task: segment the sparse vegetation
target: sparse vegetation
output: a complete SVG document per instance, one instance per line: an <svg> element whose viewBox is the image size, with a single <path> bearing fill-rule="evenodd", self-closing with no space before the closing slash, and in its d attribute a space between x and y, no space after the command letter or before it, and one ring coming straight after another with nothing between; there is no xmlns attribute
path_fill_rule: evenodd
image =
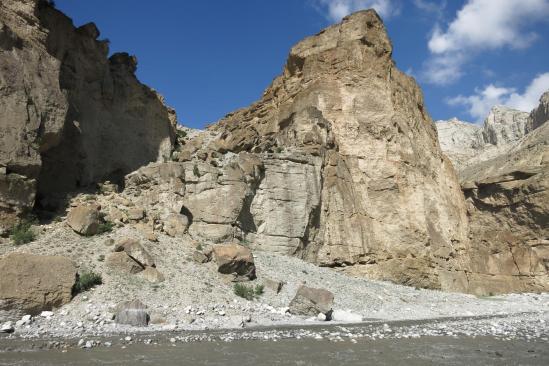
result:
<svg viewBox="0 0 549 366"><path fill-rule="evenodd" d="M248 286L240 283L236 283L233 288L234 294L238 296L246 299L251 301L258 297L262 295L264 291L264 286L259 284L254 287L252 286Z"/></svg>
<svg viewBox="0 0 549 366"><path fill-rule="evenodd" d="M73 288L73 295L86 291L95 286L103 284L101 275L90 271L79 275L77 280Z"/></svg>
<svg viewBox="0 0 549 366"><path fill-rule="evenodd" d="M102 254L98 256L98 261L103 262L105 259L105 255Z"/></svg>
<svg viewBox="0 0 549 366"><path fill-rule="evenodd" d="M15 226L15 227L11 229L10 233L10 237L15 245L21 245L29 243L36 239L36 234L32 228L32 223L29 221L23 221Z"/></svg>
<svg viewBox="0 0 549 366"><path fill-rule="evenodd" d="M114 227L114 223L113 223L109 221L104 221L104 222L100 224L98 230L97 234L99 235L105 233L110 232L112 231Z"/></svg>
<svg viewBox="0 0 549 366"><path fill-rule="evenodd" d="M254 294L257 296L261 296L264 292L264 285L260 284L257 284L254 289Z"/></svg>
<svg viewBox="0 0 549 366"><path fill-rule="evenodd" d="M276 147L275 150L276 153L281 153L283 152L283 148L281 147Z"/></svg>
<svg viewBox="0 0 549 366"><path fill-rule="evenodd" d="M196 248L198 251L202 251L203 249L203 247L201 243L198 243L197 247L196 245Z"/></svg>
<svg viewBox="0 0 549 366"><path fill-rule="evenodd" d="M200 172L197 165L195 164L193 168L193 173L195 176L199 178L200 176Z"/></svg>
<svg viewBox="0 0 549 366"><path fill-rule="evenodd" d="M187 132L183 130L179 130L179 128L176 133L178 138L181 139L185 139L183 138L187 137Z"/></svg>

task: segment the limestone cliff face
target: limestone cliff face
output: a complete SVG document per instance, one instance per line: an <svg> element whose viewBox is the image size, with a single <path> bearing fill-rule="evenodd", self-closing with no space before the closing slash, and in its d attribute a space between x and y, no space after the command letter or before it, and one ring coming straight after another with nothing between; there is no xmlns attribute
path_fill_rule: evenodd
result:
<svg viewBox="0 0 549 366"><path fill-rule="evenodd" d="M441 148L448 156L457 170L461 171L469 166L491 159L506 152L520 139L524 136L528 128L528 113L497 105L493 107L482 126L460 121L456 119L436 122Z"/></svg>
<svg viewBox="0 0 549 366"><path fill-rule="evenodd" d="M117 179L147 163L169 155L174 137L175 113L165 106L157 93L140 83L135 77L136 59L126 54L115 54L108 58L108 41L98 40L99 32L93 23L75 29L70 19L52 7L48 1L28 0L3 0L0 5L0 210L4 218L33 207L36 197L46 207L56 195L105 179Z"/></svg>
<svg viewBox="0 0 549 366"><path fill-rule="evenodd" d="M526 123L528 133L495 158L471 165L461 172L463 189L466 197L471 226L471 253L473 274L470 278L471 291L480 293L518 291L549 291L549 118L546 112L549 108L549 91L540 99L540 106L531 113Z"/></svg>
<svg viewBox="0 0 549 366"><path fill-rule="evenodd" d="M345 18L342 22L302 41L292 48L282 75L275 79L259 101L248 108L234 112L185 145L176 155L182 161L189 160L195 171L181 203L192 215L190 234L216 240L239 237L257 249L296 255L321 265L346 267L352 272L412 285L464 291L466 284L468 230L464 198L452 166L440 150L435 127L425 108L421 91L413 79L398 70L391 59L392 47L381 20L374 11L362 11Z"/></svg>

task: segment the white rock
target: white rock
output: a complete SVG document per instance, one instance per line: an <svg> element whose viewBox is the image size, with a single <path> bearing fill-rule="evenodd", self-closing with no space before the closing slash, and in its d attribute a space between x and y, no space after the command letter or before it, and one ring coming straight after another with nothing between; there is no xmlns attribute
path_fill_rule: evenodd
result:
<svg viewBox="0 0 549 366"><path fill-rule="evenodd" d="M362 316L358 314L352 312L348 310L334 310L332 314L332 320L336 321L347 322L362 322L363 320Z"/></svg>
<svg viewBox="0 0 549 366"><path fill-rule="evenodd" d="M13 322L9 321L4 323L3 323L1 327L0 328L0 332L3 333L12 333L14 330Z"/></svg>
<svg viewBox="0 0 549 366"><path fill-rule="evenodd" d="M51 311L42 311L40 315L42 317L48 318L53 316L55 314Z"/></svg>
<svg viewBox="0 0 549 366"><path fill-rule="evenodd" d="M324 313L320 313L317 315L317 319L321 321L326 321L326 315Z"/></svg>

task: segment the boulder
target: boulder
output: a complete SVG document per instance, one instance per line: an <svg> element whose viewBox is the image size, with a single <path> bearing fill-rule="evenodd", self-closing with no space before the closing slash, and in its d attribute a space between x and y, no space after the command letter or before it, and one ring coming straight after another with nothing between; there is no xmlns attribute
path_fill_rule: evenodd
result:
<svg viewBox="0 0 549 366"><path fill-rule="evenodd" d="M165 279L164 275L156 268L152 267L146 267L145 270L140 273L141 278L142 277L149 282L155 284L163 282Z"/></svg>
<svg viewBox="0 0 549 366"><path fill-rule="evenodd" d="M116 243L114 248L114 252L124 252L135 261L142 267L155 267L155 263L153 258L143 247L138 240L130 238L122 239Z"/></svg>
<svg viewBox="0 0 549 366"><path fill-rule="evenodd" d="M142 220L145 216L145 212L143 209L143 208L134 207L129 209L127 215L128 219L135 221L137 221Z"/></svg>
<svg viewBox="0 0 549 366"><path fill-rule="evenodd" d="M245 279L252 280L256 278L255 270L256 271L253 254L250 249L241 245L233 243L234 244L227 244L215 245L213 248L213 258L217 266L219 273L236 275L238 279Z"/></svg>
<svg viewBox="0 0 549 366"><path fill-rule="evenodd" d="M72 209L71 210L67 218L67 224L77 233L85 236L89 236L97 234L100 226L103 221L101 216L100 209L101 207L98 205L81 205L83 206L78 206Z"/></svg>
<svg viewBox="0 0 549 366"><path fill-rule="evenodd" d="M143 266L133 259L125 252L115 252L107 255L105 263L110 268L117 271L129 274L135 274L140 272L144 270Z"/></svg>
<svg viewBox="0 0 549 366"><path fill-rule="evenodd" d="M72 290L77 277L77 271L75 265L70 259L60 256L45 256L21 253L10 253L0 258L0 319L3 312L10 316L15 316L19 317L26 314L36 315L43 311L58 308L72 300Z"/></svg>
<svg viewBox="0 0 549 366"><path fill-rule="evenodd" d="M0 326L0 333L13 333L15 329L12 321L7 321Z"/></svg>
<svg viewBox="0 0 549 366"><path fill-rule="evenodd" d="M331 320L334 297L333 293L324 289L313 288L305 286L301 286L292 300L289 305L289 309L290 313L297 315L314 316L318 316L318 314L323 314L326 320Z"/></svg>
<svg viewBox="0 0 549 366"><path fill-rule="evenodd" d="M137 327L145 327L149 324L150 317L147 311L146 312L147 307L143 303L138 300L134 300L132 301L124 302L117 307L117 311L115 315L115 322L118 324L129 325Z"/></svg>
<svg viewBox="0 0 549 366"><path fill-rule="evenodd" d="M189 225L189 221L186 215L180 214L171 214L164 220L164 224L163 228L165 233L173 237L180 237L186 233Z"/></svg>
<svg viewBox="0 0 549 366"><path fill-rule="evenodd" d="M272 291L277 294L282 290L284 283L281 281L269 279L264 279L263 282L263 284L265 288Z"/></svg>
<svg viewBox="0 0 549 366"><path fill-rule="evenodd" d="M197 250L196 249L193 253L193 261L195 261L197 263L201 264L209 262L211 259L211 253L209 253L207 254L201 251Z"/></svg>

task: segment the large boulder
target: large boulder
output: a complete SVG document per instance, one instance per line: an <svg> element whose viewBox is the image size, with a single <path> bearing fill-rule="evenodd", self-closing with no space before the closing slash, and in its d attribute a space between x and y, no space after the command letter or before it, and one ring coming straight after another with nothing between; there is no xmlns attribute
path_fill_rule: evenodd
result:
<svg viewBox="0 0 549 366"><path fill-rule="evenodd" d="M91 204L93 205L83 205L72 208L67 218L67 224L78 234L86 236L91 236L97 234L103 221L101 214L99 205Z"/></svg>
<svg viewBox="0 0 549 366"><path fill-rule="evenodd" d="M56 256L44 256L21 253L10 253L0 258L0 318L6 316L15 317L27 314L35 315L47 310L58 308L71 301L73 287L77 277L77 271L73 262L66 257Z"/></svg>
<svg viewBox="0 0 549 366"><path fill-rule="evenodd" d="M249 248L238 244L232 243L234 244L227 244L215 245L213 248L213 258L217 266L218 272L224 274L233 274L239 279L245 279L252 280L256 278L256 271L253 254Z"/></svg>
<svg viewBox="0 0 549 366"><path fill-rule="evenodd" d="M124 302L117 307L117 311L115 315L115 322L118 324L128 325L138 327L146 327L150 320L150 316L146 310L148 308L141 301L137 300L132 301Z"/></svg>
<svg viewBox="0 0 549 366"><path fill-rule="evenodd" d="M330 291L323 289L313 288L305 286L301 286L292 300L289 305L289 309L290 313L297 315L316 316L320 314L324 314L326 321L331 319L334 296Z"/></svg>

